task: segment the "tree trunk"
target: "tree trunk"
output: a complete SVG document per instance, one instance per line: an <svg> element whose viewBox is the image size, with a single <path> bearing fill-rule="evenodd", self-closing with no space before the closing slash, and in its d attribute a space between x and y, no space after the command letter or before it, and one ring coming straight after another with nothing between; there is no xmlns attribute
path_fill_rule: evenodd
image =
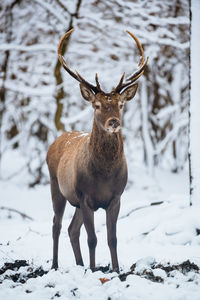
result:
<svg viewBox="0 0 200 300"><path fill-rule="evenodd" d="M200 50L199 31L200 9L200 0L190 0L190 10L191 32L191 36L190 59L190 100L189 119L190 123L189 128L189 159L190 181L190 205L195 205L200 204L200 135L199 131L200 127L200 92L199 75L198 75L200 68Z"/></svg>
<svg viewBox="0 0 200 300"><path fill-rule="evenodd" d="M54 72L55 77L56 81L56 86L60 86L60 87L57 92L56 97L57 108L54 121L55 121L55 125L58 131L60 130L64 131L64 125L61 121L62 114L63 110L63 105L62 100L63 100L65 96L64 92L62 75L61 71L62 67L58 58L57 61ZM73 17L78 18L78 15L82 0L78 0L77 2L76 9L74 14L71 14L70 20L67 31L68 31L73 28ZM63 56L66 51L69 44L70 39L70 35L66 40L62 48Z"/></svg>
<svg viewBox="0 0 200 300"><path fill-rule="evenodd" d="M11 51L7 50L5 52L4 59L0 68L0 72L2 72L2 84L0 87L0 178L1 176L1 154L2 156L1 149L1 141L3 133L1 131L2 124L3 120L3 116L6 109L6 103L5 105L6 99L6 92L5 83L7 79L7 73L9 61L10 52ZM5 41L6 43L10 43L12 39L12 28L13 14L12 9L13 11L14 6L20 2L20 0L15 0L7 5L6 4L5 11L5 19L4 23Z"/></svg>
<svg viewBox="0 0 200 300"><path fill-rule="evenodd" d="M150 135L149 130L148 109L148 100L147 87L146 80L144 77L142 81L141 94L141 109L142 129L142 134L144 146L144 160L148 168L148 171L150 175L153 175L154 161L154 151Z"/></svg>

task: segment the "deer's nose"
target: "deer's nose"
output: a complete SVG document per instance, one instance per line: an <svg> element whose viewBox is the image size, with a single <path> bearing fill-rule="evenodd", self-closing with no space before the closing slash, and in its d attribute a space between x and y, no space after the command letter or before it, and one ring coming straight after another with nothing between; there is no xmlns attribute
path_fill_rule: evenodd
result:
<svg viewBox="0 0 200 300"><path fill-rule="evenodd" d="M112 127L112 128L116 128L120 126L120 122L119 119L113 118L109 120L108 125Z"/></svg>

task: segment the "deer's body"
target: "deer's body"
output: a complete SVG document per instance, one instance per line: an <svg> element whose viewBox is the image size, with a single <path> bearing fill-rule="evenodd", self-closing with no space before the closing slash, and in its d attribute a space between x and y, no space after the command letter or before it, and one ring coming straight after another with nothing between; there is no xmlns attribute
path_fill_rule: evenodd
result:
<svg viewBox="0 0 200 300"><path fill-rule="evenodd" d="M87 195L88 206L95 211L99 208L107 208L112 200L121 196L127 181L127 172L126 161L123 150L123 142L121 134L113 136L107 136L103 131L101 137L98 141L98 136L95 137L95 133L90 134L81 132L66 132L53 143L49 149L47 158L49 169L52 179L56 178L59 183L59 188L62 195L75 207L80 208L80 201L83 201L83 195ZM48 159L48 157L53 157L53 159Z"/></svg>
<svg viewBox="0 0 200 300"><path fill-rule="evenodd" d="M144 62L144 56L142 46L133 34L129 33L135 40L139 48L142 58L139 65L140 69L129 78L127 83L123 83L124 73L116 88L110 93L106 93L101 90L97 75L96 76L96 86L92 85L82 78L79 73L74 73L70 70L61 54L62 46L64 39L71 33L72 29L61 38L58 48L59 59L63 66L70 75L80 82L80 87L83 98L91 103L94 109L94 117L93 126L91 134L84 132L67 132L61 135L50 147L47 154L47 162L49 170L54 213L53 228L53 262L52 267L58 269L58 246L59 238L64 211L67 199L76 209L76 210L68 230L77 265L83 265L83 261L79 241L80 229L83 223L88 235L88 242L90 257L90 268L95 271L95 250L97 242L94 226L94 213L98 208L102 208L106 210L107 237L111 255L113 270L119 271L117 252L116 226L120 205L120 198L126 185L127 179L127 167L123 147L123 140L121 130L121 121L122 109L125 102L131 100L135 95L137 88L137 84L131 84L141 76L148 61Z"/></svg>

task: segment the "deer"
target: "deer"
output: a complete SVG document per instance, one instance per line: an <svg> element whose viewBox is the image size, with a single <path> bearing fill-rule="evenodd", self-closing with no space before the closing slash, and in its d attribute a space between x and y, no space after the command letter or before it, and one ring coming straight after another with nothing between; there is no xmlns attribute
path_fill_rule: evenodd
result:
<svg viewBox="0 0 200 300"><path fill-rule="evenodd" d="M119 272L119 267L117 251L117 242L116 227L120 206L120 199L127 183L128 176L126 159L124 152L123 139L121 127L122 111L125 103L134 98L139 84L135 82L143 73L149 59L145 59L143 47L138 39L135 35L128 31L127 32L135 41L141 56L137 70L125 80L125 73L124 72L117 86L109 93L104 92L101 88L97 72L95 77L96 85L91 84L86 80L76 71L72 71L62 55L62 48L65 40L71 33L74 29L73 28L66 33L61 38L58 45L58 57L61 64L68 73L79 82L81 94L86 101L90 102L94 110L93 125L91 133L74 131L65 132L55 140L55 141L49 148L47 154L47 162L50 178L51 193L54 213L52 230L53 242L53 255L52 268L58 270L58 247L63 215L67 200L75 208L75 212L68 229L69 236L77 265L84 266L81 252L79 239L81 226L84 224L87 234L87 241L89 249L89 256L90 270L96 271L95 256L95 251L97 243L97 239L94 226L94 213L98 208L103 208L106 213L107 241L110 251L113 271Z"/></svg>

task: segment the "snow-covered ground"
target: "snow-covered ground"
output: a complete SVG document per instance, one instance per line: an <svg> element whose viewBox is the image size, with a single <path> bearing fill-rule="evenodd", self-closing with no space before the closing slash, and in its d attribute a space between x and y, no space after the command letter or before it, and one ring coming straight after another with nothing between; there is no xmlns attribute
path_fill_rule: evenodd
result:
<svg viewBox="0 0 200 300"><path fill-rule="evenodd" d="M136 168L131 172L129 188L124 192L121 203L121 209L118 224L118 253L121 273L129 271L131 266L136 262L136 272L141 275L143 269L151 269L151 265L156 262L166 265L169 261L170 265L181 263L189 259L200 267L200 214L200 206L190 207L188 196L188 177L186 173L176 175L164 171L156 170L154 178L147 175L144 169ZM153 271L154 275L164 279L163 283L153 282L138 275L129 275L125 281L120 281L116 273L105 274L100 271L93 273L87 268L89 263L86 233L82 226L81 239L81 245L85 267L76 266L67 231L74 209L68 204L66 208L60 240L59 251L59 271L52 270L43 276L30 279L24 284L6 279L0 286L0 299L12 300L15 296L16 300L29 299L75 299L149 299L200 299L200 274L193 271L183 274L178 271L173 271L168 277L166 272L159 268ZM33 268L42 266L44 270L50 270L52 256L52 243L51 232L53 212L51 204L49 186L38 186L33 189L29 189L12 181L8 182L0 182L0 206L15 209L30 216L34 220L24 219L17 213L0 210L1 235L0 246L0 268L7 262L12 262L18 259L27 260ZM110 256L106 239L105 215L103 209L95 212L95 222L98 241L96 255L97 264L103 266L110 264ZM27 267L20 268L20 273L26 274ZM102 284L100 278L113 279ZM9 270L1 276L10 275L13 271Z"/></svg>

